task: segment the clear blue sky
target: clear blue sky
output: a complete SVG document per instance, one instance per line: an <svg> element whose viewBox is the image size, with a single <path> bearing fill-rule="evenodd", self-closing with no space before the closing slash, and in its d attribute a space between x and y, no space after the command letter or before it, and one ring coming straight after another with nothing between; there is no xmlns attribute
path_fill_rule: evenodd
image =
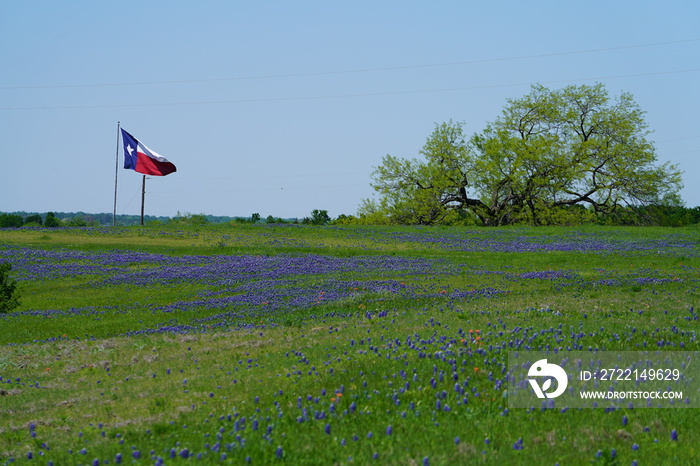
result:
<svg viewBox="0 0 700 466"><path fill-rule="evenodd" d="M181 212L247 217L255 211L263 216L304 217L313 209L327 209L330 215L355 214L361 199L373 196L370 175L385 154L414 158L437 122L465 121L468 134L480 131L498 116L507 99L521 97L536 82L555 89L570 84L604 83L612 96L627 90L646 113L660 161L677 163L685 173L682 196L688 206L700 205L700 119L700 1L566 1L219 1L5 1L0 16L0 211L64 211L113 212L117 124L177 165L177 174L147 180L146 214L171 216ZM138 214L140 207L140 174L119 168L118 214Z"/></svg>

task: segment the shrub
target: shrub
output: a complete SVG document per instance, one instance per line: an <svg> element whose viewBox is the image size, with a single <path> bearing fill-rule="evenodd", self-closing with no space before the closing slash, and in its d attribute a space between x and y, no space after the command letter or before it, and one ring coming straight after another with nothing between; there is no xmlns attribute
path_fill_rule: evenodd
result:
<svg viewBox="0 0 700 466"><path fill-rule="evenodd" d="M8 273L11 268L11 263L2 262L0 265L0 313L6 313L20 305L16 291L16 281L10 279Z"/></svg>
<svg viewBox="0 0 700 466"><path fill-rule="evenodd" d="M54 213L53 212L49 212L46 214L46 218L44 222L44 226L50 228L60 227L61 225L61 221L57 218L56 218Z"/></svg>
<svg viewBox="0 0 700 466"><path fill-rule="evenodd" d="M168 221L169 224L190 225L203 225L208 223L207 217L203 214L181 213L178 211L176 217L172 218Z"/></svg>
<svg viewBox="0 0 700 466"><path fill-rule="evenodd" d="M27 226L42 226L43 222L41 215L37 214L27 216L24 220L24 225Z"/></svg>
<svg viewBox="0 0 700 466"><path fill-rule="evenodd" d="M21 216L14 214L8 214L2 213L4 214L0 214L0 228L20 228L23 224L23 219Z"/></svg>
<svg viewBox="0 0 700 466"><path fill-rule="evenodd" d="M84 220L82 216L78 216L70 219L66 224L70 227L83 227L87 226L87 222Z"/></svg>
<svg viewBox="0 0 700 466"><path fill-rule="evenodd" d="M359 224L360 222L355 216L351 215L340 214L332 223L338 225L348 225Z"/></svg>
<svg viewBox="0 0 700 466"><path fill-rule="evenodd" d="M314 209L311 216L310 223L314 225L324 225L328 224L331 220L329 216L327 211L325 210Z"/></svg>

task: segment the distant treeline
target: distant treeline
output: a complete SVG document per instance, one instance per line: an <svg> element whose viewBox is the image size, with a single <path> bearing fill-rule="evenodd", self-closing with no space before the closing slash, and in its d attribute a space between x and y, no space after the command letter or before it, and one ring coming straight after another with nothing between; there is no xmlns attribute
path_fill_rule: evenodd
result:
<svg viewBox="0 0 700 466"><path fill-rule="evenodd" d="M96 226L111 226L114 222L113 214L107 213L61 212L40 213L20 211L14 212L0 213L0 228L43 227L73 227ZM257 212L248 217L241 217L219 216L201 214L179 213L173 217L144 215L144 224L209 224L244 223L327 223L331 220L326 211L318 211L314 210L311 217L302 219L292 218L284 218L269 216L263 219ZM139 215L116 215L116 226L127 226L140 225L141 219ZM314 218L314 212L322 213Z"/></svg>
<svg viewBox="0 0 700 466"><path fill-rule="evenodd" d="M40 213L19 211L21 212L0 213L0 227L4 228L19 227L73 227L90 226L113 225L113 215L108 213L63 212L56 212ZM117 215L117 225L140 225L140 215ZM170 217L158 217L147 215L144 218L145 222L159 221L164 222L168 221Z"/></svg>
<svg viewBox="0 0 700 466"><path fill-rule="evenodd" d="M700 225L700 206L690 208L682 206L650 206L621 208L609 214L597 214L580 206L574 206L566 209L566 215L561 215L562 221L553 223L564 225L590 224L626 226L669 226L676 227L692 225ZM335 218L331 218L326 210L314 209L308 217L300 218L281 218L270 215L264 218L257 212L248 217L217 216L202 214L179 213L173 217L144 215L144 223L151 225L166 224L216 224L237 223L260 224L299 224L322 225L330 224L343 225L369 225L396 224L396 221L379 213L363 212L356 216L342 214ZM108 213L61 212L36 213L20 211L18 212L0 213L0 228L112 226L113 222L113 215ZM463 216L456 216L453 221L440 223L446 225L480 225L479 220L465 212ZM127 226L140 225L141 220L139 215L116 215L116 226Z"/></svg>

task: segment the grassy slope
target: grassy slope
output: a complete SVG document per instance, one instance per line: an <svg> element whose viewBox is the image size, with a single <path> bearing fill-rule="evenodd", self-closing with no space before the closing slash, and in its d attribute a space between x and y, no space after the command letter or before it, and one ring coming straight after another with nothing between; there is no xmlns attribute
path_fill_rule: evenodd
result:
<svg viewBox="0 0 700 466"><path fill-rule="evenodd" d="M178 256L223 254L361 256L398 256L443 261L458 273L396 276L427 292L425 297L362 293L345 300L272 314L249 314L245 329L124 337L125 332L156 326L167 319L153 308L178 300L189 302L212 287L199 283L149 287L95 286L95 276L22 281L23 307L20 311L96 307L100 314L40 318L19 314L4 319L0 360L0 375L6 383L0 385L0 457L22 459L42 453L57 464L111 460L119 453L132 462L132 446L146 465L158 457L201 455L207 462L251 460L258 464L276 461L278 449L289 464L367 462L376 454L380 463L441 463L584 464L596 461L692 464L700 436L695 410L544 410L506 410L506 400L490 379L498 375L508 347L536 331L560 328L565 347L570 329L586 334L577 344L609 350L635 350L664 340L668 349L698 350L695 326L687 310L697 302L697 248L673 252L469 252L450 250L442 243L423 241L438 238L516 242L522 237L542 241L605 238L621 242L657 241L660 237L697 242L697 229L482 229L465 232L459 229L262 227L245 225L170 229L128 228L117 230L0 231L0 244L89 251L134 250ZM557 287L553 280L513 278L513 274L546 271L572 271L585 285ZM456 367L406 348L407 338L424 340L425 352L439 352L451 340ZM442 291L488 287L509 291L494 297L457 300L441 296ZM214 309L170 314L166 317L182 323L217 313ZM468 403L454 392L454 372L460 384L468 383ZM598 277L619 280L616 286L591 286ZM534 344L556 344L552 333L535 337ZM671 281L640 285L633 280L644 276ZM512 445L521 437L525 448L516 451ZM669 439L673 428L680 434L677 442ZM22 344L52 338L57 342Z"/></svg>

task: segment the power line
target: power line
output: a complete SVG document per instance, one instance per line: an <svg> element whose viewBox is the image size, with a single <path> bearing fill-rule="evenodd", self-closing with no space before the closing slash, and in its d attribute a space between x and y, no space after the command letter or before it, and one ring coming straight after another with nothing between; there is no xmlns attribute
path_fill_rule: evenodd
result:
<svg viewBox="0 0 700 466"><path fill-rule="evenodd" d="M256 75L235 77L182 80L149 81L141 82L101 83L90 83L55 85L13 86L0 86L0 90L39 89L58 88L103 87L134 86L150 85L181 84L249 80L274 79L334 75L377 72L440 67L486 63L531 59L604 52L684 43L699 42L700 38L641 44L582 50L559 52L508 57L490 58L440 63L405 65L400 66L368 68L349 70L314 72L294 73L271 75Z"/></svg>
<svg viewBox="0 0 700 466"><path fill-rule="evenodd" d="M222 179L226 180L235 179L243 179L247 180L254 179L295 178L303 178L310 177L312 178L338 176L359 175L369 176L367 172L347 172L345 173L312 174L282 175L271 175L249 176L204 176L200 177L194 176L178 176L178 179L183 179L187 180L194 179L202 179L211 180Z"/></svg>
<svg viewBox="0 0 700 466"><path fill-rule="evenodd" d="M690 136L686 137L683 137L671 139L666 139L659 141L655 141L660 143L667 142L678 141L683 140L700 138L700 136Z"/></svg>
<svg viewBox="0 0 700 466"><path fill-rule="evenodd" d="M0 110L42 110L75 109L116 108L141 107L176 106L201 105L226 104L274 102L293 101L318 100L358 97L376 97L383 96L446 92L525 86L533 83L510 83L512 84L485 85L449 88L383 92L369 93L343 94L316 96L244 99L209 101L176 102L166 103L109 104L89 105L59 106L21 107L0 107ZM700 68L672 71L654 72L633 74L559 80L539 81L538 84L557 84L570 82L603 80L655 76L697 72Z"/></svg>
<svg viewBox="0 0 700 466"><path fill-rule="evenodd" d="M194 191L148 191L149 194L174 194L213 193L236 192L269 192L277 188L255 188L253 189L232 189L216 190ZM280 187L278 191L304 190L319 189L334 189L345 188L366 187L370 187L370 183L364 183L362 184L339 185L319 186L289 187Z"/></svg>
<svg viewBox="0 0 700 466"><path fill-rule="evenodd" d="M681 155L691 153L696 153L700 151L700 149L694 149L692 150L683 151L681 152L665 153L661 154L665 157L667 157L675 155Z"/></svg>

